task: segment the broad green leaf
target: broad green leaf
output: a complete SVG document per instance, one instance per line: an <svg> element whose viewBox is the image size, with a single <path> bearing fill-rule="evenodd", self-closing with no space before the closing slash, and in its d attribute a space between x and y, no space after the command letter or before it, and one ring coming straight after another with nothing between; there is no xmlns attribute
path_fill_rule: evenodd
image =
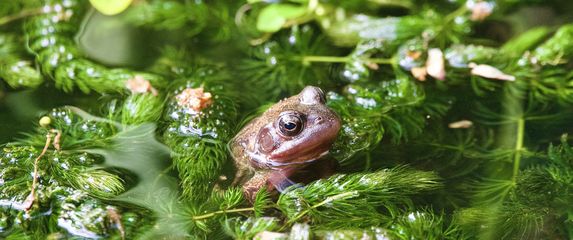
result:
<svg viewBox="0 0 573 240"><path fill-rule="evenodd" d="M261 11L258 17L257 22L257 30L265 32L277 32L285 24L287 20L296 18L302 16L306 13L306 7L302 6L297 6L289 4L274 4L266 7Z"/></svg>
<svg viewBox="0 0 573 240"><path fill-rule="evenodd" d="M98 10L101 13L105 15L114 15L118 14L122 12L126 9L128 8L132 1L133 0L90 0L90 2L94 8Z"/></svg>

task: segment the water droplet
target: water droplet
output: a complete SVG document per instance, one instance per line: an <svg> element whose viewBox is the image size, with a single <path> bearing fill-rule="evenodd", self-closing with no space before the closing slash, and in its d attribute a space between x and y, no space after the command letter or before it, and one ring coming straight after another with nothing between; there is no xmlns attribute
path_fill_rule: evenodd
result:
<svg viewBox="0 0 573 240"><path fill-rule="evenodd" d="M269 63L272 65L276 65L277 64L277 60L275 56L273 56L269 58Z"/></svg>
<svg viewBox="0 0 573 240"><path fill-rule="evenodd" d="M288 40L291 45L294 45L296 42L296 37L294 35L290 35L292 36L289 36Z"/></svg>

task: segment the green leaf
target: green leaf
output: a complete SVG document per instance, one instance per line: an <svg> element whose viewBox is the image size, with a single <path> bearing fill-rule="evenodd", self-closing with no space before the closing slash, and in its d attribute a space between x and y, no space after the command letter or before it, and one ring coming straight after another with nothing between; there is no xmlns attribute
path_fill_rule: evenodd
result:
<svg viewBox="0 0 573 240"><path fill-rule="evenodd" d="M257 22L257 29L264 32L277 32L288 20L303 16L306 12L306 7L300 6L296 6L289 4L274 4L266 7L262 10L258 17Z"/></svg>
<svg viewBox="0 0 573 240"><path fill-rule="evenodd" d="M513 53L517 55L522 53L534 46L544 39L550 32L550 28L546 27L538 27L529 30L511 39L502 46L500 50L507 53Z"/></svg>
<svg viewBox="0 0 573 240"><path fill-rule="evenodd" d="M133 0L90 0L90 2L94 8L104 15L114 15L118 14L122 12L128 8L132 1Z"/></svg>

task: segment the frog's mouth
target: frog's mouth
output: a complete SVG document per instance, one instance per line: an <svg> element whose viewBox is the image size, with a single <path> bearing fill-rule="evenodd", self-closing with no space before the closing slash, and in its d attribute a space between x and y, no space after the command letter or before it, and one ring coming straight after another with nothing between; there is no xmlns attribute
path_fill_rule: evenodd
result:
<svg viewBox="0 0 573 240"><path fill-rule="evenodd" d="M339 125L334 124L328 128L328 131L320 130L322 131L308 131L304 133L306 135L294 140L284 142L271 152L268 157L270 165L275 166L282 166L286 165L307 163L321 158L327 154L338 133Z"/></svg>
<svg viewBox="0 0 573 240"><path fill-rule="evenodd" d="M304 164L312 162L320 159L329 153L329 148L325 148L327 149L324 151L318 151L314 152L314 151L310 154L305 155L301 155L295 158L292 158L292 156L288 158L274 158L271 156L267 164L268 165L272 167L279 167L300 164Z"/></svg>

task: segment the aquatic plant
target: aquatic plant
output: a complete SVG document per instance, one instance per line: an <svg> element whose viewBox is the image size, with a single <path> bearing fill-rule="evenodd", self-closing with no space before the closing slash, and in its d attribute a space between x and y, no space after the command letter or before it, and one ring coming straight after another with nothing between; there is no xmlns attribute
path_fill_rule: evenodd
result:
<svg viewBox="0 0 573 240"><path fill-rule="evenodd" d="M178 0L116 1L110 5L103 0L19 0L0 3L0 126L0 239L65 239L69 238L164 239L346 239L365 238L408 239L573 239L573 148L570 143L573 102L573 27L567 14L573 5L564 1L536 1L470 0L442 1L394 0L188 1ZM342 127L328 155L339 163L337 174L305 185L293 185L277 196L262 188L251 201L243 196L240 186L231 185L235 169L227 145L243 124L282 98L298 93L306 84L321 87L326 93L327 105L341 117ZM104 61L89 49L98 43L110 50L116 45L132 48L146 59L132 59L122 64ZM87 43L80 40L87 31L95 31L100 38ZM107 58L121 58L122 53L103 51ZM532 14L546 14L547 21L530 19Z"/></svg>

